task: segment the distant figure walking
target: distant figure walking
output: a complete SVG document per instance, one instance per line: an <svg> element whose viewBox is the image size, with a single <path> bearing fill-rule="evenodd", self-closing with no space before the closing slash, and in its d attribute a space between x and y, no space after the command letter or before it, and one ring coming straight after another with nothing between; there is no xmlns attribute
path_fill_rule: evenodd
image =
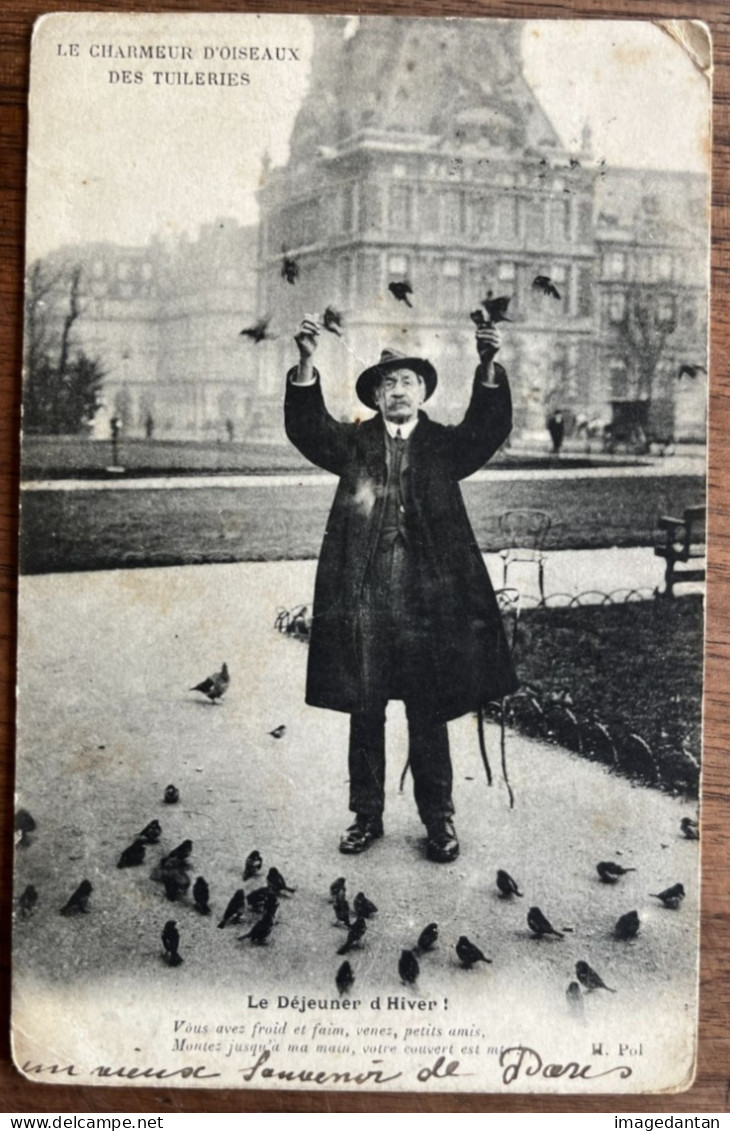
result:
<svg viewBox="0 0 730 1131"><path fill-rule="evenodd" d="M550 416L547 423L548 430L550 434L553 446L553 454L559 455L563 443L565 432L565 423L563 414L561 410L557 409Z"/></svg>
<svg viewBox="0 0 730 1131"><path fill-rule="evenodd" d="M154 438L155 422L152 414L148 412L145 419L145 435L148 440Z"/></svg>
<svg viewBox="0 0 730 1131"><path fill-rule="evenodd" d="M228 439L228 442L233 442L235 435L235 425L233 420L228 416L225 421L225 427Z"/></svg>

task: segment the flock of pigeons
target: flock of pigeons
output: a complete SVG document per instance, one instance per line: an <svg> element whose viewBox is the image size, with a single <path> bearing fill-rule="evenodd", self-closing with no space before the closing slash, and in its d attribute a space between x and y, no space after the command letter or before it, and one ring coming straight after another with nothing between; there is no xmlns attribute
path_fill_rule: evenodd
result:
<svg viewBox="0 0 730 1131"><path fill-rule="evenodd" d="M242 885L233 893L217 925L220 930L239 925L247 909L259 918L237 940L259 946L267 944L273 932L281 898L296 894L275 865L268 869L265 882L247 891ZM162 885L168 902L181 903L191 891L194 908L202 916L211 916L209 884L201 874L191 882L192 840L187 839L157 861L150 874L151 880ZM329 894L337 925L348 931L345 939L335 952L342 957L362 947L370 922L378 912L377 905L359 890L351 906L347 896L345 877L340 876L331 884ZM423 928L415 945L401 950L397 969L403 985L415 986L420 976L420 960L434 948L439 938L438 924L432 921ZM121 852L116 865L120 870L143 866L148 848L158 845L163 831L158 819L151 820ZM575 981L571 981L565 994L573 1012L583 1011L582 993L600 989L616 993L586 961L576 962ZM540 908L532 905L527 912L527 925L534 939L562 939L573 927L555 928ZM161 933L163 961L173 968L183 963L177 920L168 919ZM93 890L91 882L85 877L58 911L63 917L87 914ZM220 669L192 688L214 703L221 699L231 683L226 662ZM460 935L454 947L460 965L466 970L491 961L467 935ZM613 929L613 938L624 943L636 939L641 925L637 910L631 910L620 916ZM16 846L28 847L37 823L26 809L19 809L15 816ZM613 886L634 869L612 861L601 861L595 866L600 882ZM511 875L501 868L496 874L496 885L500 898L508 900L525 895ZM685 895L684 885L677 883L652 895L667 909L677 911ZM258 881L264 864L260 851L254 849L245 860L241 882ZM356 978L350 960L346 958L336 971L335 984L341 995L349 992ZM39 898L36 888L30 883L17 900L20 917L29 918L35 911ZM698 823L687 816L680 823L681 834L688 840L699 840ZM179 802L180 792L172 783L164 790L163 803L173 806ZM269 734L280 739L286 728L282 725Z"/></svg>
<svg viewBox="0 0 730 1131"><path fill-rule="evenodd" d="M480 304L487 312L486 318L481 308L473 311L470 316L479 329L510 320L506 314L510 301L510 296L493 296L491 289ZM249 338L254 344L273 339L277 336L268 332L272 317L267 315L256 320L254 324L240 331L240 335ZM328 306L318 320L325 330L342 337L344 325L343 314L332 306ZM539 274L532 280L532 290L560 302L562 295L550 276ZM387 288L395 300L413 308L410 298L414 292L408 279L390 281ZM291 285L295 284L301 273L300 264L282 247L281 276ZM700 373L706 372L705 366L698 364L682 364L677 374L678 380L685 376L694 379Z"/></svg>

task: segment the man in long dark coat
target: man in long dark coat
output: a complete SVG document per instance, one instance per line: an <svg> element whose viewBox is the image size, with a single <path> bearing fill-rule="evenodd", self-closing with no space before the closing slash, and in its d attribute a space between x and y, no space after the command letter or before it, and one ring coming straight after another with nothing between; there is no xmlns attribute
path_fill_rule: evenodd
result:
<svg viewBox="0 0 730 1131"><path fill-rule="evenodd" d="M477 330L478 364L470 403L461 425L445 426L434 422L419 408L436 389L437 373L429 361L384 350L379 362L359 375L356 388L360 400L378 415L362 424L339 423L327 412L313 359L319 327L305 320L296 338L301 360L287 375L285 414L287 436L309 460L340 478L324 537L315 586L306 696L308 704L350 713L350 808L356 819L340 841L340 850L351 855L364 851L383 834L385 763L385 712L388 699L403 699L409 726L409 759L418 811L427 831L427 856L443 864L457 858L459 846L453 821L452 774L446 722L515 691L517 684L494 592L467 516L458 481L478 470L504 442L511 431L511 401L505 370L493 360L499 348L499 332L491 326Z"/></svg>

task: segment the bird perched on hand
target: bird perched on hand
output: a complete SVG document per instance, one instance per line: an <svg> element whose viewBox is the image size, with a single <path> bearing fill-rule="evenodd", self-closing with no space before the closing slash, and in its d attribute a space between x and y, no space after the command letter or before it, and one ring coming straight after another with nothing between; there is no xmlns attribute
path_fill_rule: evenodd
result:
<svg viewBox="0 0 730 1131"><path fill-rule="evenodd" d="M554 936L560 939L564 938L563 934L555 929L538 907L534 906L528 910L527 920L528 926L534 935L539 939L545 936Z"/></svg>
<svg viewBox="0 0 730 1131"><path fill-rule="evenodd" d="M430 923L424 928L419 936L417 944L417 950L422 953L426 952L432 949L438 939L438 927L436 923Z"/></svg>
<svg viewBox="0 0 730 1131"><path fill-rule="evenodd" d="M164 794L164 802L167 804L176 804L179 800L180 795L178 789L173 785L171 784L166 787Z"/></svg>
<svg viewBox="0 0 730 1131"><path fill-rule="evenodd" d="M489 323L494 326L503 321L511 322L507 315L507 311L511 300L510 296L499 296L493 297L493 293L490 289L481 303L487 313Z"/></svg>
<svg viewBox="0 0 730 1131"><path fill-rule="evenodd" d="M412 304L409 300L408 296L413 294L412 287L407 279L402 281L396 281L389 283L388 288L390 292L396 300L404 302L407 306L412 308Z"/></svg>
<svg viewBox="0 0 730 1131"><path fill-rule="evenodd" d="M38 901L38 894L36 888L30 883L21 894L18 901L19 910L23 918L29 917L33 912Z"/></svg>
<svg viewBox="0 0 730 1131"><path fill-rule="evenodd" d="M350 907L343 888L337 895L334 901L334 911L337 923L347 927L350 925Z"/></svg>
<svg viewBox="0 0 730 1131"><path fill-rule="evenodd" d="M603 861L596 864L596 869L600 878L603 883L610 884L616 883L620 877L637 869L633 868L625 868L621 865L617 863L609 861Z"/></svg>
<svg viewBox="0 0 730 1131"><path fill-rule="evenodd" d="M257 921L246 934L239 936L239 942L248 939L255 945L261 945L265 944L273 928L274 922L274 916L266 914Z"/></svg>
<svg viewBox="0 0 730 1131"><path fill-rule="evenodd" d="M146 848L145 843L141 838L136 838L133 843L123 850L117 863L117 868L127 868L141 865L144 861Z"/></svg>
<svg viewBox="0 0 730 1131"><path fill-rule="evenodd" d="M202 914L207 915L211 914L211 909L209 905L209 886L203 876L198 876L193 886L193 899L197 910Z"/></svg>
<svg viewBox="0 0 730 1131"><path fill-rule="evenodd" d="M251 878L255 877L260 873L263 863L261 853L257 850L253 850L247 857L244 865L243 878L244 882Z"/></svg>
<svg viewBox="0 0 730 1131"><path fill-rule="evenodd" d="M270 890L278 894L286 893L287 894L293 894L297 890L287 885L283 876L276 867L271 867L267 874L267 885Z"/></svg>
<svg viewBox="0 0 730 1131"><path fill-rule="evenodd" d="M621 916L617 921L614 928L614 937L618 940L625 941L629 941L637 937L640 926L640 920L637 911L633 910Z"/></svg>
<svg viewBox="0 0 730 1131"><path fill-rule="evenodd" d="M658 898L667 909L677 910L685 895L685 891L684 887L680 882L670 887L659 893L648 893L653 897Z"/></svg>
<svg viewBox="0 0 730 1131"><path fill-rule="evenodd" d="M60 910L60 914L67 916L77 913L84 913L88 912L88 902L93 890L91 883L88 879L84 879L70 897L66 903Z"/></svg>
<svg viewBox="0 0 730 1131"><path fill-rule="evenodd" d="M345 960L338 969L335 980L340 995L347 993L354 983L354 974L349 961Z"/></svg>
<svg viewBox="0 0 730 1131"><path fill-rule="evenodd" d="M276 336L267 333L272 316L268 315L259 319L251 326L247 327L240 331L239 336L244 336L250 338L255 345L265 340L274 340Z"/></svg>
<svg viewBox="0 0 730 1131"><path fill-rule="evenodd" d="M358 916L349 927L347 939L337 950L337 955L344 955L355 946L359 944L364 936L367 929L367 921L363 918Z"/></svg>
<svg viewBox="0 0 730 1131"><path fill-rule="evenodd" d="M456 943L455 948L457 956L462 964L466 969L470 969L473 965L480 961L491 964L491 959L486 958L480 949L465 936L461 936Z"/></svg>
<svg viewBox="0 0 730 1131"><path fill-rule="evenodd" d="M698 822L688 817L683 817L680 823L681 830L685 838L691 840L699 840L700 836L699 831L699 826Z"/></svg>
<svg viewBox="0 0 730 1131"><path fill-rule="evenodd" d="M138 835L136 839L143 841L146 844L157 844L160 838L162 830L160 823L157 819L152 819L143 829Z"/></svg>
<svg viewBox="0 0 730 1131"><path fill-rule="evenodd" d="M300 273L300 269L298 264L294 258L288 256L286 248L282 247L283 256L282 260L281 275L289 284L294 285Z"/></svg>
<svg viewBox="0 0 730 1131"><path fill-rule="evenodd" d="M544 275L537 275L532 282L532 288L537 291L553 298L559 300L561 296L557 288L549 277Z"/></svg>
<svg viewBox="0 0 730 1131"><path fill-rule="evenodd" d="M412 949L402 949L398 964L398 970L402 983L409 985L413 985L417 982L420 972L420 966L416 955Z"/></svg>
<svg viewBox="0 0 730 1131"><path fill-rule="evenodd" d="M223 928L232 923L239 923L245 906L245 894L243 889L238 889L230 899L222 918L218 924L218 928Z"/></svg>
<svg viewBox="0 0 730 1131"><path fill-rule="evenodd" d="M358 892L353 902L353 906L356 916L368 919L378 912L377 906L366 897L363 892Z"/></svg>
<svg viewBox="0 0 730 1131"><path fill-rule="evenodd" d="M179 953L179 933L174 920L170 920L166 922L161 935L163 946L163 957L169 966L177 966L181 964L183 960Z"/></svg>
<svg viewBox="0 0 730 1131"><path fill-rule="evenodd" d="M334 903L340 893L345 894L346 885L346 881L345 877L339 877L334 880L330 886L330 898L329 902Z"/></svg>
<svg viewBox="0 0 730 1131"><path fill-rule="evenodd" d="M509 898L514 895L521 897L524 895L519 891L517 882L504 870L500 869L496 875L496 883L499 891L502 897Z"/></svg>
<svg viewBox="0 0 730 1131"><path fill-rule="evenodd" d="M591 968L586 962L581 960L576 963L575 969L578 980L586 990L591 991L601 988L613 993L617 991L609 987L604 983L596 971Z"/></svg>
<svg viewBox="0 0 730 1131"><path fill-rule="evenodd" d="M230 684L230 678L227 665L224 661L220 670L193 687L189 690L200 692L207 697L209 701L213 703L217 700L221 699L227 690Z"/></svg>
<svg viewBox="0 0 730 1131"><path fill-rule="evenodd" d="M342 329L343 317L341 313L329 305L325 310L322 316L322 322L324 329L338 336L342 337Z"/></svg>

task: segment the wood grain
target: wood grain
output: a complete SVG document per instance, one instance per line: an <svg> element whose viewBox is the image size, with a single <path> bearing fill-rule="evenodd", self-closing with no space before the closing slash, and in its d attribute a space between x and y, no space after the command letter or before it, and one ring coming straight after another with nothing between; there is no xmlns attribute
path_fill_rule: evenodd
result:
<svg viewBox="0 0 730 1131"><path fill-rule="evenodd" d="M730 1099L730 898L727 879L730 722L730 691L724 668L730 656L730 477L730 379L725 362L730 346L729 270L730 10L725 0L689 3L684 0L632 0L528 3L521 0L420 0L419 4L363 0L349 9L372 14L534 18L702 18L713 35L715 69L713 171L711 444L710 451L710 561L708 595L703 844L703 890L700 1041L697 1080L689 1093L663 1097L572 1097L368 1095L246 1091L189 1091L177 1089L65 1087L27 1083L11 1065L8 1032L0 1032L0 1110L7 1112L211 1112L399 1111L453 1112L588 1111L727 1112ZM11 823L12 803L18 453L24 205L29 47L33 19L47 11L68 11L70 7L112 11L219 11L340 12L349 10L323 0L307 0L307 4L211 0L146 3L130 0L79 5L62 0L5 0L0 11L0 244L0 298L5 316L0 324L0 361L4 378L0 386L0 775L6 836L0 840L0 1011L9 1015L9 939L11 915Z"/></svg>

